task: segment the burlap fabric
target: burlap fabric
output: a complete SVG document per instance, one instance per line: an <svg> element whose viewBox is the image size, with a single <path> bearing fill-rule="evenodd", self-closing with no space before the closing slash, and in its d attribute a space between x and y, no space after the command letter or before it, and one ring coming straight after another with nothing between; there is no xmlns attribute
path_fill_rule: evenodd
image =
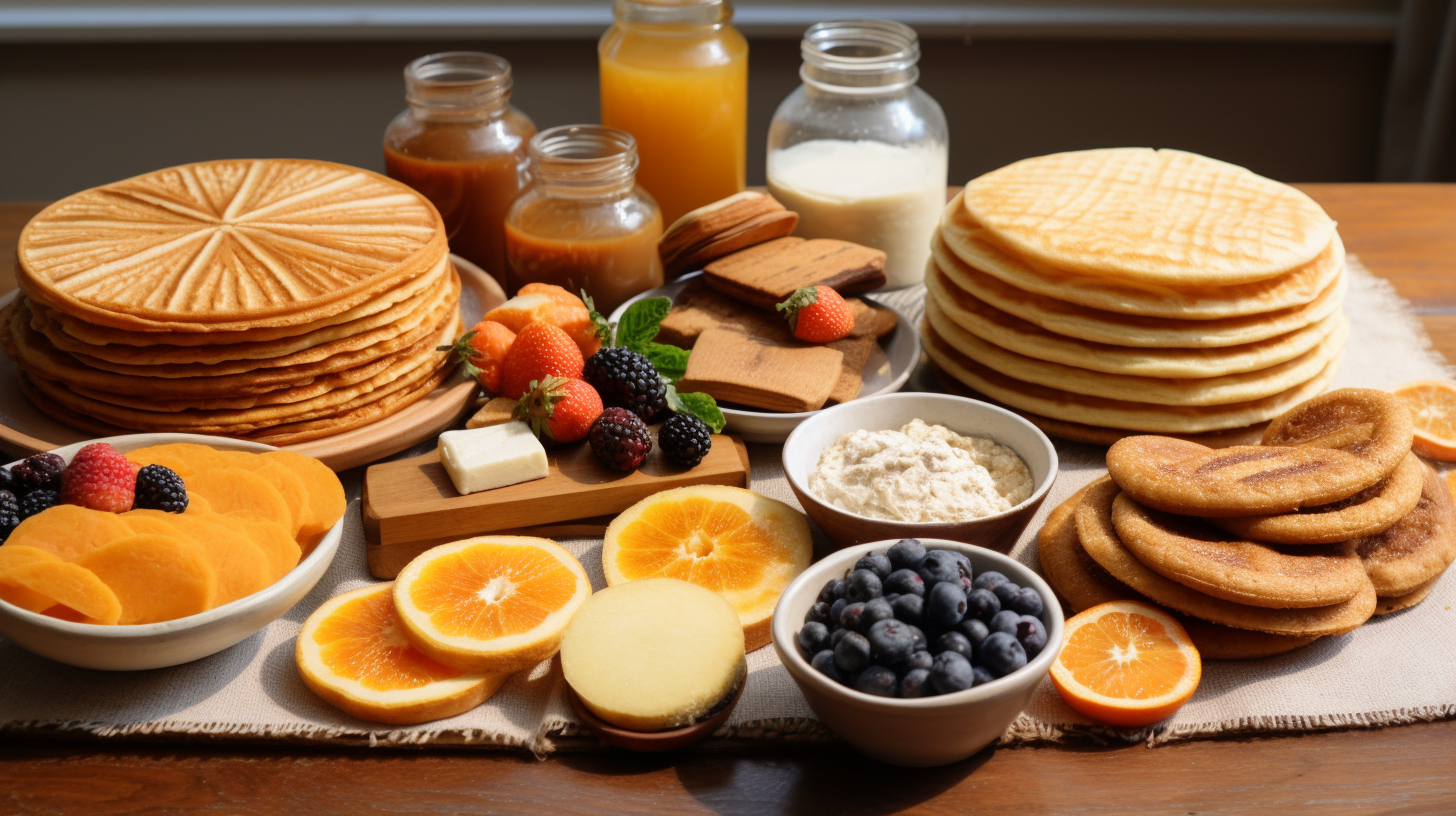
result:
<svg viewBox="0 0 1456 816"><path fill-rule="evenodd" d="M0 730L8 734L78 732L110 738L147 735L154 740L204 735L249 740L310 741L363 745L439 744L516 747L544 755L563 746L584 745L564 698L561 674L553 660L515 676L491 701L461 716L408 728L378 726L352 718L322 703L299 680L293 663L294 637L304 618L329 596L368 584L357 501L348 512L345 538L335 563L307 599L282 618L245 641L213 657L171 669L131 673L106 673L60 666L0 640ZM1284 656L1245 662L1208 662L1197 695L1171 719L1146 731L1121 731L1098 726L1069 710L1045 681L1027 711L1009 728L1002 743L1079 739L1164 741L1220 734L1394 725L1456 716L1456 634L1451 609L1456 602L1456 578L1448 576L1420 607L1374 620L1350 635L1326 639ZM1411 379L1453 376L1390 285L1369 275L1352 259L1347 309L1353 326L1338 385L1389 388ZM718 738L743 739L833 739L815 718L769 646L749 655L750 680L741 702ZM1059 443L1062 470L1053 492L1012 554L1027 564L1036 564L1034 534L1049 509L1104 470L1101 448ZM780 467L778 446L751 445L753 490L794 504ZM586 539L563 542L582 562L601 589L600 540ZM883 299L917 321L923 301L923 288L891 294ZM352 495L358 496L359 472L347 474Z"/></svg>

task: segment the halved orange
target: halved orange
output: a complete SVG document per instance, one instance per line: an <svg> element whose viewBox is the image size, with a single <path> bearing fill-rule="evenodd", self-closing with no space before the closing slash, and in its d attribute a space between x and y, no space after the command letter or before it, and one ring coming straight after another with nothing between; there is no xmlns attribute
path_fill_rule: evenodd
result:
<svg viewBox="0 0 1456 816"><path fill-rule="evenodd" d="M593 590L583 566L567 551L547 538L500 535L477 537L435 547L417 556L398 574L393 594L395 609L411 641L421 652L442 663L464 671L496 673L522 670L556 655L565 626Z"/></svg>
<svg viewBox="0 0 1456 816"><path fill-rule="evenodd" d="M392 724L413 724L457 715L477 706L496 692L510 675L502 674L466 673L436 662L412 646L402 630L392 604L393 583L383 583L341 594L324 603L305 622L298 635L295 651L296 665L305 684L328 703L362 719Z"/></svg>
<svg viewBox="0 0 1456 816"><path fill-rule="evenodd" d="M1201 675L1201 657L1181 624L1165 611L1146 603L1135 601L1115 601L1090 608L1066 621L1061 652L1051 667L1051 680L1062 698L1073 709L1090 718L1116 726L1142 726L1161 720L1175 713L1195 692Z"/></svg>
<svg viewBox="0 0 1456 816"><path fill-rule="evenodd" d="M1445 381L1419 380L1406 383L1393 391L1410 409L1414 424L1414 437L1412 449L1418 455L1444 462L1456 462L1456 383Z"/></svg>
<svg viewBox="0 0 1456 816"><path fill-rule="evenodd" d="M711 485L701 485L663 491L644 499L619 515L607 528L601 557L608 586L644 579L665 577L683 580L719 594L735 608L743 625L746 650L751 651L769 643L772 612L783 589L811 563L812 539L805 516L788 505L741 488Z"/></svg>

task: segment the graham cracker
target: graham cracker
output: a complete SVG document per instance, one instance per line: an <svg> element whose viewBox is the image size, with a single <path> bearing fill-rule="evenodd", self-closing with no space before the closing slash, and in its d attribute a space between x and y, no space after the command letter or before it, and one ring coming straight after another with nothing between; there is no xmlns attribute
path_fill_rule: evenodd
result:
<svg viewBox="0 0 1456 816"><path fill-rule="evenodd" d="M797 214L790 212L767 193L746 191L698 208L682 216L667 228L657 246L667 277L673 278L721 256L754 244L790 233L797 221ZM737 243L729 248L725 245L713 254L708 245L731 235L737 237ZM781 225L787 219L787 228Z"/></svg>
<svg viewBox="0 0 1456 816"><path fill-rule="evenodd" d="M736 331L714 328L701 333L689 358L686 374L676 385L681 392L702 391L720 401L776 411L797 412L817 410L825 404L841 377L844 354L840 350L821 345L806 345L751 336Z"/></svg>
<svg viewBox="0 0 1456 816"><path fill-rule="evenodd" d="M788 339L787 323L780 317L751 307L724 295L709 287L701 277L687 282L674 299L670 312L660 325L656 341L692 349L702 333L712 329L727 329L757 336Z"/></svg>
<svg viewBox="0 0 1456 816"><path fill-rule="evenodd" d="M886 256L884 252L848 242L829 239L805 239L794 237L783 237L753 246L716 260L704 266L704 278L714 289L756 307L772 311L776 305L804 286L825 285L835 289L842 295L861 293L881 287L886 283L884 268Z"/></svg>

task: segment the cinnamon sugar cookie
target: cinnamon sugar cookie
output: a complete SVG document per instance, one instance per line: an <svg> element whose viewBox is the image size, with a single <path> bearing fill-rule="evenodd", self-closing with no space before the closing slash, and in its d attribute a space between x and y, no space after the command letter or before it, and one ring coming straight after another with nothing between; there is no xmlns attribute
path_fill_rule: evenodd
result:
<svg viewBox="0 0 1456 816"><path fill-rule="evenodd" d="M1456 557L1456 502L1446 484L1431 468L1423 465L1424 477L1420 498L1414 509L1394 525L1381 533L1356 539L1352 543L1379 595L1388 597L1402 595L1415 591L1418 586L1441 574Z"/></svg>

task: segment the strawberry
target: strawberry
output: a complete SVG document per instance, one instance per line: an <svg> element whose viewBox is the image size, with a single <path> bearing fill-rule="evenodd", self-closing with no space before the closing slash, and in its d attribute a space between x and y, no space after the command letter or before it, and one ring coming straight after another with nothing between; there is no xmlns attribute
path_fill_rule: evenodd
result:
<svg viewBox="0 0 1456 816"><path fill-rule="evenodd" d="M520 400L514 412L515 419L526 419L538 437L544 434L555 442L568 443L585 438L593 422L603 412L603 404L596 390L583 380L551 376L542 381L533 381L528 391Z"/></svg>
<svg viewBox="0 0 1456 816"><path fill-rule="evenodd" d="M500 395L512 399L518 399L527 392L532 381L543 381L549 376L581 378L584 360L577 344L564 330L548 323L533 323L524 327L506 354L501 368Z"/></svg>
<svg viewBox="0 0 1456 816"><path fill-rule="evenodd" d="M106 512L121 513L132 509L135 495L137 467L108 443L94 443L84 447L74 456L62 475L61 502Z"/></svg>
<svg viewBox="0 0 1456 816"><path fill-rule="evenodd" d="M840 295L833 289L827 286L820 285L800 288L784 302L777 304L777 310L784 312L793 335L800 340L815 343L825 343L838 340L848 335L854 328L854 316Z"/></svg>
<svg viewBox="0 0 1456 816"><path fill-rule="evenodd" d="M505 355L514 342L517 335L501 323L483 319L451 345L438 347L437 351L449 351L454 361L460 363L465 374L476 378L487 391L498 393L500 389L501 371Z"/></svg>

